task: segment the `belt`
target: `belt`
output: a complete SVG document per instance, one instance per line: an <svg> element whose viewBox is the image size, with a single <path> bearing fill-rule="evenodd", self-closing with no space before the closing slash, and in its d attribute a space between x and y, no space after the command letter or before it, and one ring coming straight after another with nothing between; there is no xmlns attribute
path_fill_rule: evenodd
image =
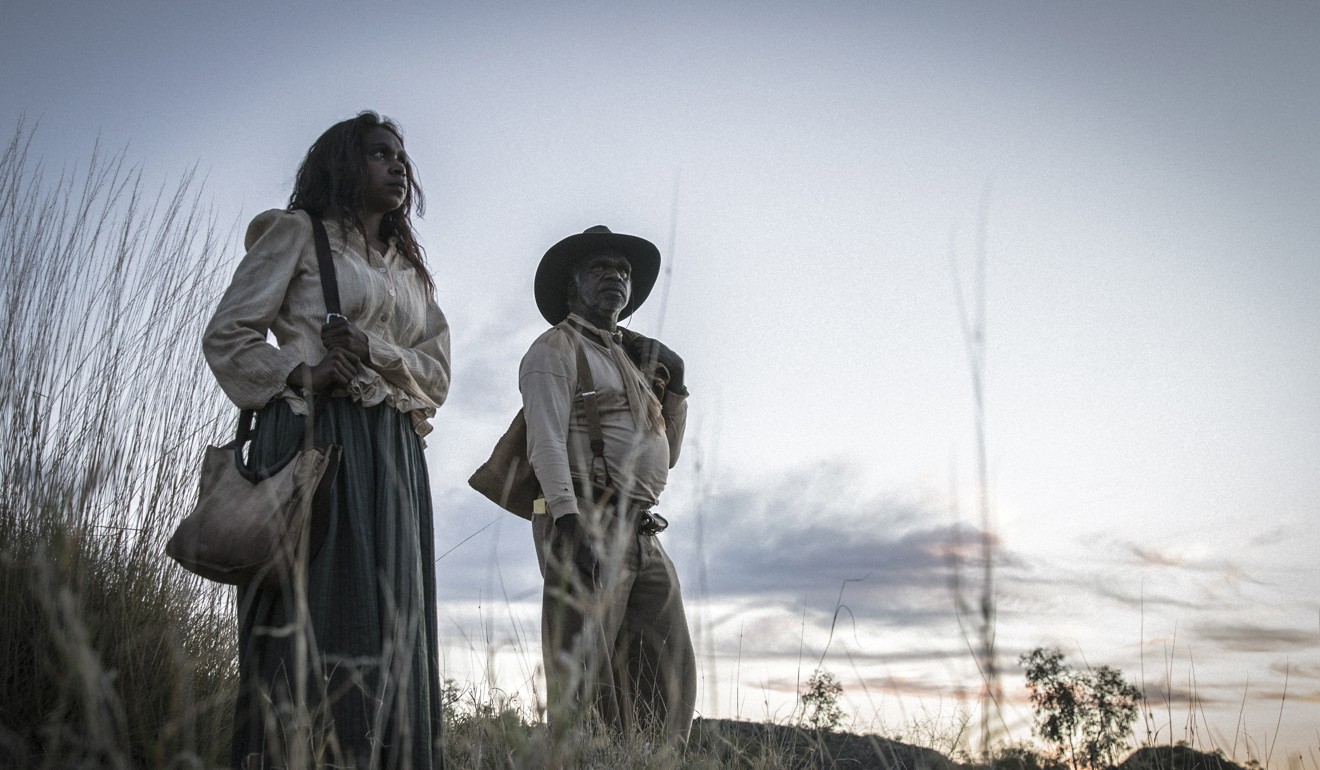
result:
<svg viewBox="0 0 1320 770"><path fill-rule="evenodd" d="M654 536L668 528L668 521L664 516L646 506L638 504L627 508L625 515L637 518L637 532L643 536ZM533 500L533 514L548 514L544 497ZM604 507L618 507L617 503L613 504L606 503Z"/></svg>
<svg viewBox="0 0 1320 770"><path fill-rule="evenodd" d="M638 527L639 534L646 536L654 536L665 530L668 526L667 519L658 513L648 509L644 509L637 512L639 518Z"/></svg>
<svg viewBox="0 0 1320 770"><path fill-rule="evenodd" d="M598 484L591 484L592 497L598 505L605 509L612 507L616 509L624 509L627 515L637 519L638 533L644 536L654 536L665 530L669 524L665 518L651 509L648 504L628 502L626 509L620 503L620 496L616 489ZM579 496L583 490L579 489Z"/></svg>

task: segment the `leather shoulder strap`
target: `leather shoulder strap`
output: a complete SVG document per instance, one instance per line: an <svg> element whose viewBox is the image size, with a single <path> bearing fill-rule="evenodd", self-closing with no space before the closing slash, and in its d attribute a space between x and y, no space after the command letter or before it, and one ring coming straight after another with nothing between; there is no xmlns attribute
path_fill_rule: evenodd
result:
<svg viewBox="0 0 1320 770"><path fill-rule="evenodd" d="M342 315L336 274L329 246L328 236L323 223L320 219L309 212L312 225L322 288L328 314Z"/></svg>

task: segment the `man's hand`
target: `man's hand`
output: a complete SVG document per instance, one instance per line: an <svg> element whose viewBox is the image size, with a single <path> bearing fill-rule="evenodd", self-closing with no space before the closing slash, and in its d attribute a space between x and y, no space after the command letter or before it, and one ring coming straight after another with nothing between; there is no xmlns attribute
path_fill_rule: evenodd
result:
<svg viewBox="0 0 1320 770"><path fill-rule="evenodd" d="M580 514L568 514L553 520L550 542L552 552L562 565L572 564L583 582L589 587L596 588L600 587L599 572L599 563L591 547L586 533L580 523Z"/></svg>
<svg viewBox="0 0 1320 770"><path fill-rule="evenodd" d="M321 327L321 341L329 349L344 349L352 353L363 364L370 365L370 352L368 339L365 333L343 316L335 315Z"/></svg>
<svg viewBox="0 0 1320 770"><path fill-rule="evenodd" d="M668 373L667 390L680 395L687 393L684 384L684 362L676 353L657 340L632 332L625 336L624 349L643 372L652 372L657 363L664 367Z"/></svg>

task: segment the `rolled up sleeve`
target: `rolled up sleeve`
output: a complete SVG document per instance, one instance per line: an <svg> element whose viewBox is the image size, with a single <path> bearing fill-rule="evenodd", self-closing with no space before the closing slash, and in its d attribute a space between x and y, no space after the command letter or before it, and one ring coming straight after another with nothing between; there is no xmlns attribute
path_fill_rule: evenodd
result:
<svg viewBox="0 0 1320 770"><path fill-rule="evenodd" d="M528 457L544 494L549 512L556 518L579 512L570 469L567 442L576 376L570 341L561 333L537 341L523 358L520 368L519 383L527 426Z"/></svg>

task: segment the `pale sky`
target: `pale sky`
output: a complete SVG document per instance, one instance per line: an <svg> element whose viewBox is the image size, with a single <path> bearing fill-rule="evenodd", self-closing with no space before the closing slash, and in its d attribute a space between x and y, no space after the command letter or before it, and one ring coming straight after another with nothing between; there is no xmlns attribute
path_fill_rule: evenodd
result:
<svg viewBox="0 0 1320 770"><path fill-rule="evenodd" d="M1037 645L1059 645L1074 662L1118 666L1152 695L1157 740L1185 740L1278 765L1320 753L1320 533L1320 44L1320 5L1313 3L522 3L193 3L52 1L9 4L0 31L0 120L37 124L34 151L53 169L85 163L97 138L163 182L196 165L236 262L247 218L286 203L295 169L310 142L331 123L370 108L399 120L430 205L419 228L453 332L454 388L427 449L438 517L441 630L446 676L535 698L539 588L528 527L479 498L464 482L517 410L516 363L543 325L530 296L535 262L554 241L597 223L654 240L671 270L630 325L662 339L686 359L692 398L686 449L660 507L673 524L663 541L680 569L702 664L701 715L786 720L796 682L821 662L841 679L855 726L896 734L925 719L951 724L980 685L953 612L946 554L975 527L972 397L951 261L969 292L980 242L987 258L986 420L992 491L1000 544L998 636L1008 698L1002 717L1018 738L1028 733L1015 656Z"/></svg>

